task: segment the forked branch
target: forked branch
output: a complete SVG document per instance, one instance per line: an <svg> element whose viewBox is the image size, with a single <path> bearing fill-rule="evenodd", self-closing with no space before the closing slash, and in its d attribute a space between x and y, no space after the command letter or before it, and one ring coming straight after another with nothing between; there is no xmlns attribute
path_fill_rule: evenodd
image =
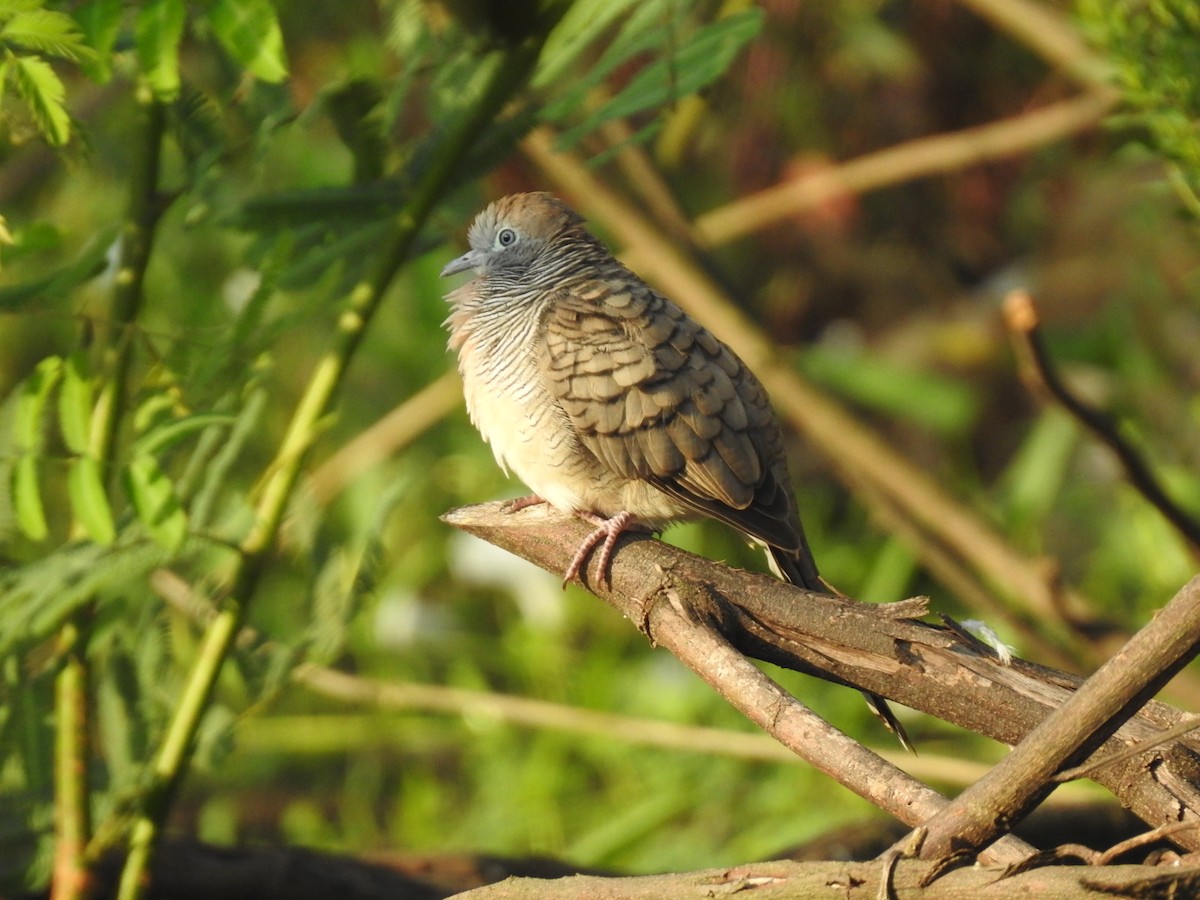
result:
<svg viewBox="0 0 1200 900"><path fill-rule="evenodd" d="M654 540L633 536L622 540L613 562L611 585L601 586L591 572L586 582L591 590L645 630L653 642L670 649L764 728L774 724L780 709L795 717L793 749L847 784L871 771L890 783L884 794L902 783L901 776L880 768L848 772L849 763L826 770L821 743L834 739L776 688L751 678L725 652L729 645L750 656L874 693L1011 745L1019 742L1071 696L1081 679L1021 660L1003 666L991 651L954 630L914 620L925 611L923 604L875 605L805 592L771 578L729 568ZM1200 745L1187 737L1154 746L1135 758L1121 758L1090 775L1153 827L1197 816L1200 806ZM445 521L557 573L562 571L588 526L537 506L517 513L504 513L501 504L486 504L452 511ZM1183 713L1157 702L1141 703L1141 691L1137 700L1118 704L1125 714L1141 709L1097 747L1094 729L1076 734L1075 748L1102 758L1139 741L1153 742L1163 729L1181 721ZM1200 849L1200 834L1189 830L1174 838L1187 849ZM1153 672L1138 670L1135 677L1158 681L1173 663ZM906 820L912 819L864 790L859 792ZM1200 582L1182 592L1189 597L1200 592ZM1072 763L1084 757L1067 753Z"/></svg>

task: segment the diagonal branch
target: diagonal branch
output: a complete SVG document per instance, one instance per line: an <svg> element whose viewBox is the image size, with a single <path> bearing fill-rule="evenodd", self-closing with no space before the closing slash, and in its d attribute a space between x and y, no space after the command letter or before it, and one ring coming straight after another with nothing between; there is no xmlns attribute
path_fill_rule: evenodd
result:
<svg viewBox="0 0 1200 900"><path fill-rule="evenodd" d="M735 570L648 538L626 537L613 560L611 586L603 586L588 578L587 587L634 622L647 623L652 640L674 651L694 638L694 631L679 631L696 620L711 624L734 648L752 657L874 693L1008 744L1016 744L1066 701L1080 682L1071 675L1018 660L1007 666L951 630L912 620L924 610L921 604L875 605L806 592L765 576ZM1184 738L1157 747L1134 759L1118 760L1091 775L1152 827L1197 816L1200 804L1200 744ZM444 520L553 572L561 572L588 529L582 522L535 507L509 514L497 503L463 508L448 514ZM1152 701L1102 745L1105 755L1154 736L1183 718L1182 712ZM673 603L691 615L668 618L656 609ZM1184 846L1200 848L1200 835L1193 831L1176 837ZM701 657L697 671L710 665Z"/></svg>

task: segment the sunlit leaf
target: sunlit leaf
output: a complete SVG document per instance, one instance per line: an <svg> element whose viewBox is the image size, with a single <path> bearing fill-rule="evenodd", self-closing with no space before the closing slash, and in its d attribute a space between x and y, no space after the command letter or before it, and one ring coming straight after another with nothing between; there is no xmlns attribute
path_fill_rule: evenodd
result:
<svg viewBox="0 0 1200 900"><path fill-rule="evenodd" d="M96 544L109 545L115 538L115 528L113 516L104 487L101 468L95 456L83 455L72 460L68 475L68 491L74 513L88 535Z"/></svg>
<svg viewBox="0 0 1200 900"><path fill-rule="evenodd" d="M77 62L94 57L94 51L83 42L83 34L79 31L76 21L66 14L44 9L32 9L17 13L7 20L0 29L0 42Z"/></svg>
<svg viewBox="0 0 1200 900"><path fill-rule="evenodd" d="M555 98L544 110L544 118L553 121L581 109L588 94L620 66L637 56L663 47L668 41L668 31L657 24L669 12L668 0L650 0L636 5L616 36L595 63L591 64L565 87L560 87Z"/></svg>
<svg viewBox="0 0 1200 900"><path fill-rule="evenodd" d="M13 509L18 525L23 533L32 541L43 541L48 535L48 528L41 496L37 458L30 454L22 454L16 461L12 471L12 497Z"/></svg>
<svg viewBox="0 0 1200 900"><path fill-rule="evenodd" d="M576 62L585 49L607 31L631 4L634 0L580 0L573 4L550 35L540 56L538 68L530 82L536 87L552 86Z"/></svg>
<svg viewBox="0 0 1200 900"><path fill-rule="evenodd" d="M69 449L76 454L85 454L88 450L93 398L92 385L85 370L86 360L81 352L75 352L68 358L64 367L63 382L60 390L58 407L60 426L64 441Z"/></svg>
<svg viewBox="0 0 1200 900"><path fill-rule="evenodd" d="M36 57L14 56L8 60L13 81L21 98L28 107L44 138L55 146L67 143L70 133L70 120L64 106L65 89L58 76L47 62Z"/></svg>
<svg viewBox="0 0 1200 900"><path fill-rule="evenodd" d="M228 425L235 421L235 417L231 415L215 414L199 414L174 420L156 427L139 438L134 444L133 452L141 454L157 454L196 433L213 426Z"/></svg>
<svg viewBox="0 0 1200 900"><path fill-rule="evenodd" d="M170 479L162 471L154 457L146 453L138 453L125 468L127 490L137 516L155 540L168 549L175 550L181 547L187 535L187 518Z"/></svg>
<svg viewBox="0 0 1200 900"><path fill-rule="evenodd" d="M742 47L760 31L763 19L762 10L752 9L744 13L716 21L698 30L674 57L659 58L641 70L625 89L578 125L564 132L558 144L562 147L572 146L604 122L633 115L662 105L696 92L709 85L724 73Z"/></svg>
<svg viewBox="0 0 1200 900"><path fill-rule="evenodd" d="M13 437L17 447L26 451L40 449L43 439L43 415L49 394L62 378L63 360L55 355L42 360L23 384L18 398L14 419Z"/></svg>

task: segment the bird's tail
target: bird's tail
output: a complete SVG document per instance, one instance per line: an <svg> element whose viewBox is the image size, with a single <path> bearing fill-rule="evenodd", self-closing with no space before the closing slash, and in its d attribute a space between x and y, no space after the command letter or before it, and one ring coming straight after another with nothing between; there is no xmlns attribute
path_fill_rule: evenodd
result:
<svg viewBox="0 0 1200 900"><path fill-rule="evenodd" d="M820 576L811 552L802 538L800 551L789 551L773 546L767 547L771 567L780 578L792 584L814 592L838 596L844 596ZM862 691L868 706L888 730L894 734L904 748L915 754L915 750L905 730L883 697L867 691Z"/></svg>

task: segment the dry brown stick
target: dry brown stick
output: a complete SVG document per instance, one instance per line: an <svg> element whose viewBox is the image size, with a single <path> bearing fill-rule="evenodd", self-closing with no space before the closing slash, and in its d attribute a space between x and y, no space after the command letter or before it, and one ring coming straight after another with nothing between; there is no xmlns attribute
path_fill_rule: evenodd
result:
<svg viewBox="0 0 1200 900"><path fill-rule="evenodd" d="M1027 735L1023 741L985 777L968 788L925 824L928 833L920 855L925 859L934 859L983 846L1022 818L1054 789L1053 775L1065 765L1086 758L1125 721L1134 715L1168 680L1200 651L1200 576L1195 577L1170 602L1113 657ZM1187 819L1198 820L1194 810Z"/></svg>
<svg viewBox="0 0 1200 900"><path fill-rule="evenodd" d="M1115 95L1105 92L1091 92L1020 115L980 126L908 141L885 149L815 171L729 203L696 219L695 232L706 246L716 246L773 225L846 194L860 194L921 178L954 171L994 159L1016 155L1097 126L1115 105ZM637 269L649 264L653 255L651 249L633 244L629 263Z"/></svg>
<svg viewBox="0 0 1200 900"><path fill-rule="evenodd" d="M1109 66L1105 60L1089 48L1072 22L1059 11L1041 3L1035 3L1028 0L957 0L961 5L967 7L999 29L1004 31L1042 58L1047 64L1063 72L1085 87L1107 89Z"/></svg>
<svg viewBox="0 0 1200 900"><path fill-rule="evenodd" d="M642 146L632 141L633 132L625 120L612 120L601 125L600 133L608 147L615 150L615 161L629 185L657 221L681 240L693 246L698 245L692 223L683 212L667 184L653 164Z"/></svg>
<svg viewBox="0 0 1200 900"><path fill-rule="evenodd" d="M364 704L380 710L437 712L459 716L483 717L511 725L552 730L566 733L664 749L774 763L796 763L796 755L776 741L763 734L643 718L513 695L434 684L386 681L355 675L307 662L293 670L292 680L316 693L345 703ZM884 759L901 760L909 774L938 779L940 783L970 783L986 772L984 764L925 754L918 758L898 751L877 751Z"/></svg>
<svg viewBox="0 0 1200 900"><path fill-rule="evenodd" d="M609 586L595 591L640 626L653 643L668 650L699 675L739 712L822 772L907 824L917 825L946 804L945 798L829 724L777 685L726 641L719 627L725 610L704 599L703 586L655 563L649 578L633 567L613 567ZM563 517L536 507L511 516L502 510L502 503L458 509L442 517L450 524L475 533L499 523L501 530L512 521L564 523ZM1010 837L988 849L986 862L1013 864L1034 852L1028 844ZM600 580L592 572L588 584L597 585ZM570 552L560 560L564 569L571 556ZM567 548L559 543L559 553Z"/></svg>
<svg viewBox="0 0 1200 900"><path fill-rule="evenodd" d="M1108 865L1114 860L1131 850L1169 839L1174 835L1186 830L1200 827L1200 822L1176 822L1156 828L1142 834L1133 836L1110 847L1098 856L1096 861L1096 865Z"/></svg>
<svg viewBox="0 0 1200 900"><path fill-rule="evenodd" d="M1023 370L1034 383L1065 409L1090 432L1113 452L1121 463L1132 486L1168 520L1172 525L1191 545L1194 551L1200 552L1200 521L1183 509L1170 498L1150 467L1140 454L1120 433L1118 424L1107 414L1092 407L1074 394L1059 375L1042 339L1038 314L1032 297L1025 291L1018 290L1010 293L1003 303L1005 321L1014 339L1017 353L1024 363Z"/></svg>
<svg viewBox="0 0 1200 900"><path fill-rule="evenodd" d="M741 652L773 663L878 694L1011 745L1017 743L1068 698L1080 679L1016 659L1008 667L949 630L904 618L915 614L909 607L877 606L802 591L768 577L735 570L646 538L624 538L612 563L612 587L592 586L594 592L636 622L641 621L643 600L658 596L667 587L684 601L682 605L721 623L721 630ZM1153 827L1179 820L1180 810L1200 810L1200 756L1185 738L1097 771L1092 778L1112 791L1124 805ZM553 572L561 572L589 528L576 518L558 517L536 507L509 514L497 502L455 511L447 521ZM1183 718L1183 713L1159 703L1151 703L1103 747L1106 754L1153 736ZM1200 835L1190 833L1179 838L1200 847Z"/></svg>

